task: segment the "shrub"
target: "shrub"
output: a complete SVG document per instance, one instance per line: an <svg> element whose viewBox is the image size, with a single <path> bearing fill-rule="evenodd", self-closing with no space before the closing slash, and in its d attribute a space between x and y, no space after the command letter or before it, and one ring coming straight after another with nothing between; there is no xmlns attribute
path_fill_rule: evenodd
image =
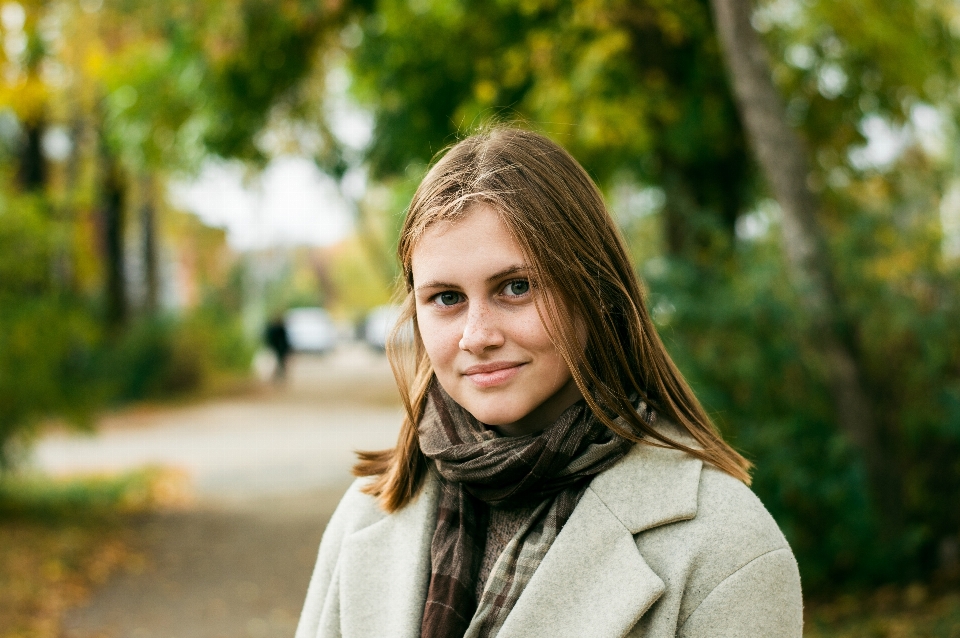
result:
<svg viewBox="0 0 960 638"><path fill-rule="evenodd" d="M5 200L0 196L0 472L11 466L34 434L36 424L45 417L60 416L83 427L94 410L109 404L134 400L182 396L198 390L220 374L247 371L253 350L243 335L237 312L214 298L182 317L141 318L111 340L91 303L71 292L52 270L58 254L67 249L57 243L57 225L45 211L42 199L27 197Z"/></svg>
<svg viewBox="0 0 960 638"><path fill-rule="evenodd" d="M201 308L182 318L164 317L145 319L136 323L114 344L106 348L102 356L104 374L115 402L185 396L206 386L217 374L247 372L252 356L252 347L244 337L238 321L209 308Z"/></svg>
<svg viewBox="0 0 960 638"><path fill-rule="evenodd" d="M655 261L646 274L651 289L650 302L669 350L729 440L756 463L754 489L783 528L797 556L807 591L824 593L840 588L927 578L938 569L940 548L960 539L960 510L947 504L960 502L960 334L960 281L931 272L912 272L913 285L902 289L893 281L871 279L861 270L850 274L849 310L859 328L856 339L893 471L900 475L904 518L896 528L881 518L871 498L861 458L836 427L826 374L818 366L814 346L786 277L775 243L741 246L727 267L704 269L683 261Z"/></svg>

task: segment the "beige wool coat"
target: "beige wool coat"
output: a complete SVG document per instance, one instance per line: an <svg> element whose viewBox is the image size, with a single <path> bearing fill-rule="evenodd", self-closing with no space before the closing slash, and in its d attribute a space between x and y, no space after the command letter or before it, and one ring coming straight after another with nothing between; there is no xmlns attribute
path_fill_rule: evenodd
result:
<svg viewBox="0 0 960 638"><path fill-rule="evenodd" d="M594 478L504 623L498 638L641 638L801 637L802 604L799 574L793 554L779 528L756 496L743 483L681 451L638 444L617 464ZM435 527L439 485L431 476L416 500L397 513L387 516L356 482L343 498L324 535L295 638L417 638L430 574L430 544Z"/></svg>

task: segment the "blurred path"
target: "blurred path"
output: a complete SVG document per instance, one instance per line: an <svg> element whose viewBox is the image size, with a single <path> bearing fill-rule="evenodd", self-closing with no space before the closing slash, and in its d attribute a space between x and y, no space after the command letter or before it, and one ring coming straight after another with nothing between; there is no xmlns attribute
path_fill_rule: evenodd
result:
<svg viewBox="0 0 960 638"><path fill-rule="evenodd" d="M142 573L119 574L85 606L70 613L65 624L66 637L168 638L265 637L292 636L323 527L349 481L354 450L387 448L395 442L401 411L386 359L360 346L348 346L323 358L301 357L293 361L286 387L266 388L251 395L168 409L143 409L105 418L95 437L55 433L39 441L32 460L35 467L54 474L127 470L151 464L179 468L188 474L197 503L188 510L150 515L135 530L148 563Z"/></svg>

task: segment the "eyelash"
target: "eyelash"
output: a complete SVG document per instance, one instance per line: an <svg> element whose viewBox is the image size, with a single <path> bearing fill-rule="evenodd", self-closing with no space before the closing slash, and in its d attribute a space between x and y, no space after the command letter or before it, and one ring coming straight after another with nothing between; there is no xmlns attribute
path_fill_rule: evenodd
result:
<svg viewBox="0 0 960 638"><path fill-rule="evenodd" d="M519 283L526 283L528 287L527 291L518 294L512 295L507 295L513 297L521 297L526 295L531 292L534 287L533 283L527 279L522 278L509 281L505 283L501 290L502 291L507 289L514 284Z"/></svg>
<svg viewBox="0 0 960 638"><path fill-rule="evenodd" d="M527 283L529 287L527 291L522 293L511 295L504 295L508 297L517 298L524 297L531 293L535 286L533 282L527 279L519 278L506 282L501 288L501 293L513 284L522 282ZM457 303L461 301L463 297L462 293L451 291L443 291L433 296L431 300L435 305L441 308L450 308L456 305L456 304L447 305L439 303L440 297L446 294L456 294L459 298Z"/></svg>

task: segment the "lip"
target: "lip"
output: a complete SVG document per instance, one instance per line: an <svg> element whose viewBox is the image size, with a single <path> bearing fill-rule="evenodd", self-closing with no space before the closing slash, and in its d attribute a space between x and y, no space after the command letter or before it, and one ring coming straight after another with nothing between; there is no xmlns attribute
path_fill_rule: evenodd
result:
<svg viewBox="0 0 960 638"><path fill-rule="evenodd" d="M485 388L500 385L507 382L517 375L526 362L506 361L497 361L488 363L471 366L464 370L462 374L478 387Z"/></svg>

